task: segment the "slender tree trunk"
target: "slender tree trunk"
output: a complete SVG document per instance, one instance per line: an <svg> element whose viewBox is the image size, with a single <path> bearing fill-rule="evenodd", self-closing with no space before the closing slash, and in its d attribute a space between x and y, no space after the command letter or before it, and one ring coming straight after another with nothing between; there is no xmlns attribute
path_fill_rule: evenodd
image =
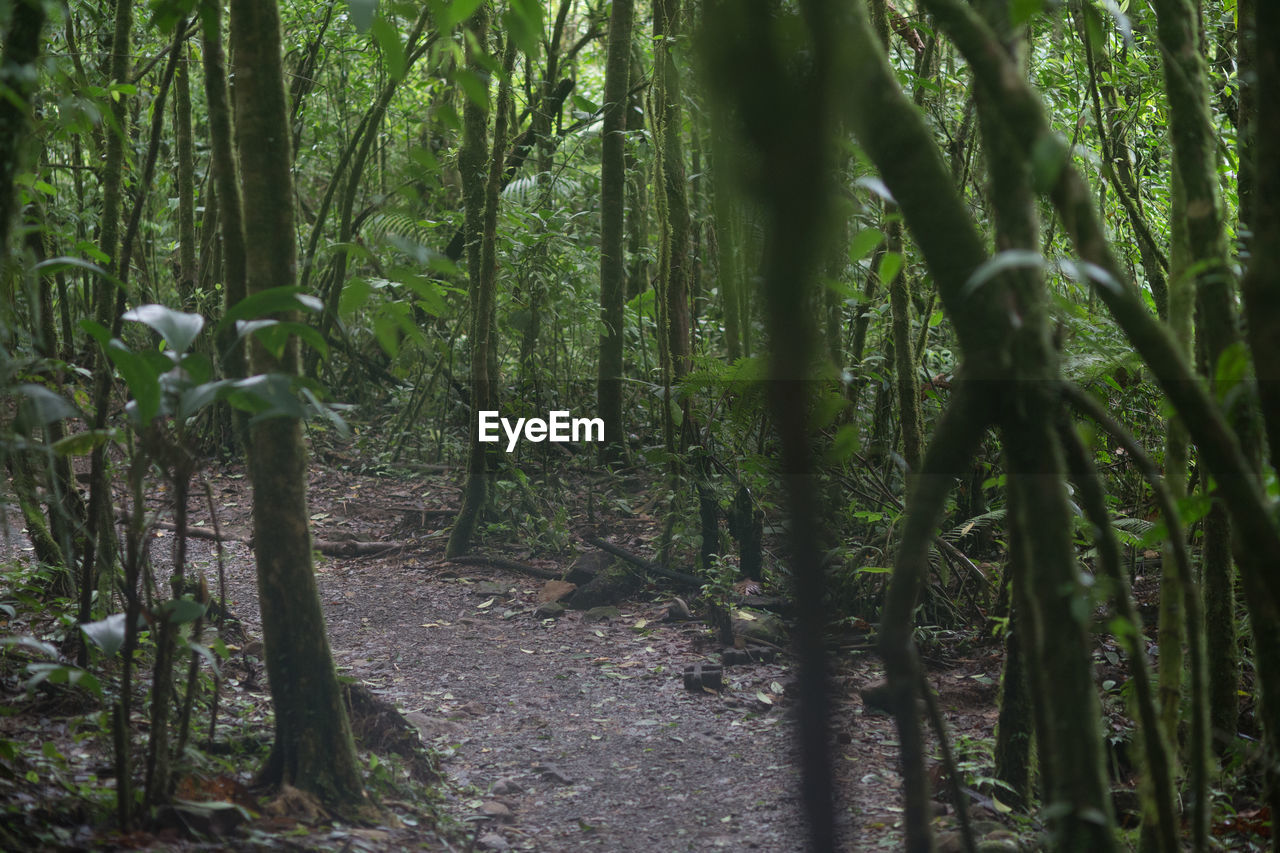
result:
<svg viewBox="0 0 1280 853"><path fill-rule="evenodd" d="M478 411L496 409L499 379L497 370L496 279L497 216L511 108L511 77L516 53L514 40L508 33L504 54L495 113L494 137L487 178L484 187L479 251L478 274L472 296L472 403L473 424L478 423ZM467 482L464 490L462 506L449 539L447 553L454 556L468 550L481 509L486 501L492 446L480 443L478 433L472 439Z"/></svg>
<svg viewBox="0 0 1280 853"><path fill-rule="evenodd" d="M91 453L86 545L83 555L78 618L82 624L92 620L92 596L101 569L112 564L116 552L104 445L97 445ZM101 176L103 198L100 218L99 249L108 260L104 267L113 272L129 261L117 258L122 210L122 191L126 141L130 135L128 120L128 100L122 95L111 100L110 110L113 126L106 130L105 159ZM110 78L115 83L129 82L133 0L116 0L114 29L109 67ZM97 356L95 367L93 429L105 429L111 386L111 372L104 353ZM114 283L99 279L94 289L94 319L101 327L112 328L116 296ZM87 646L81 644L80 665L87 663Z"/></svg>
<svg viewBox="0 0 1280 853"><path fill-rule="evenodd" d="M1247 310L1249 342L1258 376L1259 396L1273 470L1280 472L1280 112L1273 107L1256 109L1252 156L1254 176L1251 249L1248 270L1242 286ZM1244 570L1244 590L1248 603L1253 642L1260 677L1265 666L1271 674L1260 678L1260 709L1258 716L1268 734L1269 802L1273 818L1280 810L1280 738L1280 680L1275 659L1280 648L1280 624L1275 607L1268 609L1264 602L1275 597L1262 578ZM1256 88L1251 104L1274 105L1280 98L1280 4L1264 1L1249 4L1254 17L1251 31L1243 2L1240 9L1242 38L1249 43L1256 61ZM1280 852L1280 832L1272 831L1272 850Z"/></svg>
<svg viewBox="0 0 1280 853"><path fill-rule="evenodd" d="M221 243L220 253L225 308L230 308L247 296L247 277L242 199L233 139L231 107L221 29L222 3L209 3L202 6L202 58L210 137L212 185L211 202L206 205L206 217L216 217ZM235 343L234 332L228 331L218 343L224 377L242 378L248 375L244 343ZM244 442L247 419L241 414L236 414L238 440Z"/></svg>
<svg viewBox="0 0 1280 853"><path fill-rule="evenodd" d="M680 36L681 18L679 0L654 0L653 33L655 41L655 68L652 98L655 142L660 150L660 190L665 196L665 214L662 218L663 237L660 266L660 293L664 304L666 345L673 381L678 381L689 368L689 298L688 294L690 223L682 140L681 82L675 60L674 41Z"/></svg>
<svg viewBox="0 0 1280 853"><path fill-rule="evenodd" d="M597 391L598 416L604 420L605 432L600 451L602 462L618 462L625 458L621 390L623 363L624 304L626 279L624 240L626 180L625 143L633 11L633 0L614 0L611 13L605 79L602 164L601 169L601 208L600 311L602 330L600 334Z"/></svg>
<svg viewBox="0 0 1280 853"><path fill-rule="evenodd" d="M177 288L184 311L198 311L195 297L197 270L197 244L195 222L194 149L192 137L190 91L189 55L185 43L181 49L183 54L175 73L174 125L176 138L177 182L179 209L179 257L177 275Z"/></svg>
<svg viewBox="0 0 1280 853"><path fill-rule="evenodd" d="M1166 87L1169 100L1175 181L1181 186L1184 203L1177 222L1185 235L1188 267L1174 270L1175 277L1186 274L1194 283L1197 339L1202 370L1216 388L1219 358L1240 339L1234 308L1236 280L1229 264L1227 234L1218 188L1216 136L1210 110L1207 70L1200 46L1199 6L1185 0L1155 0ZM1225 507L1219 500L1206 519L1202 574L1207 594L1208 624L1188 624L1183 635L1190 644L1206 644L1211 656L1210 678L1218 681L1212 695L1234 689L1239 676L1235 650L1233 575L1230 550L1231 526ZM1257 442L1253 413L1237 405L1228 414L1247 456L1255 458ZM1207 808L1197 808L1193 836L1200 850L1207 842ZM1189 741L1189 750L1205 750L1207 736L1198 730ZM1186 595L1199 595L1192 579L1186 577ZM1165 624L1162 620L1162 690L1164 675ZM1189 761L1198 766L1206 760L1204 755L1190 754ZM1206 787L1192 793L1198 802L1209 795ZM1206 703L1207 696L1191 695L1192 703ZM1166 718L1176 718L1177 711L1166 706ZM1172 703L1177 698L1170 689L1165 698ZM1218 713L1231 715L1229 706ZM1204 637L1206 627L1213 633Z"/></svg>
<svg viewBox="0 0 1280 853"><path fill-rule="evenodd" d="M4 38L3 59L0 63L0 82L6 90L6 97L0 99L0 257L7 257L9 235L17 207L17 197L14 191L14 182L27 160L23 150L28 144L31 115L31 99L38 78L35 67L42 46L41 37L45 22L44 0L19 0L13 4L9 26Z"/></svg>
<svg viewBox="0 0 1280 853"><path fill-rule="evenodd" d="M261 776L266 783L291 785L311 793L339 812L356 812L365 802L360 768L329 645L313 569L306 494L306 454L299 421L289 416L262 420L250 427L249 465L254 494L254 537L266 662L275 713L275 740ZM247 292L252 295L296 281L296 238L294 222L289 123L282 68L280 19L276 3L259 0L231 0L231 36L235 65L236 137L242 185ZM298 341L292 338L279 361L256 339L250 345L253 372L296 376L299 368Z"/></svg>
<svg viewBox="0 0 1280 853"><path fill-rule="evenodd" d="M465 103L462 147L458 157L463 184L465 248L470 292L471 403L470 444L467 480L458 516L451 531L447 551L450 556L460 555L468 550L487 497L487 451L478 438L478 411L494 408L486 352L481 338L487 325L484 289L484 268L482 262L487 191L487 168L490 164L487 137L489 106L487 93L482 104L468 97ZM489 11L482 4L467 24L477 45L487 45L489 30ZM468 39L468 67L483 76L479 55Z"/></svg>

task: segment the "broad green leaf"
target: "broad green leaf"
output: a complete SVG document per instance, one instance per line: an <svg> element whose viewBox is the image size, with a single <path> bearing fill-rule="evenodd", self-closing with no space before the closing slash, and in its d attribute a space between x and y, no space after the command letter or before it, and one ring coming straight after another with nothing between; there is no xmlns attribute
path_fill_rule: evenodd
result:
<svg viewBox="0 0 1280 853"><path fill-rule="evenodd" d="M850 263L858 263L876 248L884 240L884 235L879 229L869 228L861 231L854 236L850 243L848 255Z"/></svg>
<svg viewBox="0 0 1280 853"><path fill-rule="evenodd" d="M52 448L55 453L62 456L80 456L88 454L96 447L112 439L112 434L111 430L87 430L64 437L53 444Z"/></svg>
<svg viewBox="0 0 1280 853"><path fill-rule="evenodd" d="M185 353L204 326L204 318L198 314L181 312L158 304L146 304L130 310L123 315L124 320L140 322L150 327L162 336L170 349L178 353Z"/></svg>
<svg viewBox="0 0 1280 853"><path fill-rule="evenodd" d="M368 31L378 11L378 0L348 0L350 19L358 32L363 33Z"/></svg>
<svg viewBox="0 0 1280 853"><path fill-rule="evenodd" d="M380 49L387 66L387 73L392 79L399 80L403 78L407 69L407 59L403 43L395 26L384 17L377 17L371 25L370 30Z"/></svg>
<svg viewBox="0 0 1280 853"><path fill-rule="evenodd" d="M275 417L288 417L301 419L306 414L294 393L292 378L283 374L274 373L255 376L233 382L226 398L232 405L253 414L252 422Z"/></svg>
<svg viewBox="0 0 1280 853"><path fill-rule="evenodd" d="M207 606L186 596L179 598L167 600L161 604L156 609L157 614L165 617L174 624L188 624L203 616Z"/></svg>
<svg viewBox="0 0 1280 853"><path fill-rule="evenodd" d="M1013 26L1019 26L1028 21L1043 10L1043 0L1012 0L1009 10L1010 22Z"/></svg>
<svg viewBox="0 0 1280 853"><path fill-rule="evenodd" d="M543 0L510 0L509 7L503 18L509 32L522 52L530 59L536 61L540 49L543 30Z"/></svg>
<svg viewBox="0 0 1280 853"><path fill-rule="evenodd" d="M891 192L886 184L880 178L869 176L864 176L856 180L857 186L861 187L871 192L886 201L893 203L895 201Z"/></svg>
<svg viewBox="0 0 1280 853"><path fill-rule="evenodd" d="M973 273L962 289L961 296L967 297L999 275L1009 270L1026 268L1041 269L1046 265L1042 255L1037 251L1021 249L1010 249L999 253L982 264Z"/></svg>
<svg viewBox="0 0 1280 853"><path fill-rule="evenodd" d="M459 69L454 76L455 80L459 85L468 99L475 105L482 108L487 108L489 104L488 77L483 78L475 72L469 69Z"/></svg>
<svg viewBox="0 0 1280 853"><path fill-rule="evenodd" d="M858 426L851 424L846 424L838 430L832 442L827 454L828 459L833 463L838 464L847 461L858 449L860 445L860 436Z"/></svg>
<svg viewBox="0 0 1280 853"><path fill-rule="evenodd" d="M1249 351L1243 341L1235 341L1220 353L1214 372L1215 388L1216 395L1220 401L1225 399L1237 385L1247 377L1250 363Z"/></svg>
<svg viewBox="0 0 1280 853"><path fill-rule="evenodd" d="M228 310L219 324L219 331L229 328L238 320L257 319L284 312L303 311L317 313L323 310L323 303L313 295L303 293L301 287L289 286L268 289L246 297Z"/></svg>
<svg viewBox="0 0 1280 853"><path fill-rule="evenodd" d="M894 281L903 268L904 262L902 254L898 252L885 252L881 260L877 273L880 280L883 284L887 285Z"/></svg>
<svg viewBox="0 0 1280 853"><path fill-rule="evenodd" d="M81 629L89 639L108 657L113 657L122 646L125 640L126 616L122 613L117 613L98 621L82 625Z"/></svg>
<svg viewBox="0 0 1280 853"><path fill-rule="evenodd" d="M348 317L361 309L367 304L373 288L367 280L358 277L350 279L344 287L339 302L339 316Z"/></svg>
<svg viewBox="0 0 1280 853"><path fill-rule="evenodd" d="M25 397L35 418L35 423L42 426L61 419L77 417L78 412L68 401L48 388L34 383L19 384L14 390L19 394Z"/></svg>
<svg viewBox="0 0 1280 853"><path fill-rule="evenodd" d="M210 403L222 396L231 384L232 380L221 380L213 382L205 382L197 385L185 391L180 395L175 416L181 420L191 417Z"/></svg>
<svg viewBox="0 0 1280 853"><path fill-rule="evenodd" d="M147 427L159 412L161 400L161 392L158 374L144 357L130 350L118 339L113 339L105 348L107 354L122 376L135 403L140 426Z"/></svg>
<svg viewBox="0 0 1280 853"><path fill-rule="evenodd" d="M448 32L457 24L462 22L471 17L480 6L483 0L453 0L453 2L446 3L441 0L431 0L432 16L441 32Z"/></svg>

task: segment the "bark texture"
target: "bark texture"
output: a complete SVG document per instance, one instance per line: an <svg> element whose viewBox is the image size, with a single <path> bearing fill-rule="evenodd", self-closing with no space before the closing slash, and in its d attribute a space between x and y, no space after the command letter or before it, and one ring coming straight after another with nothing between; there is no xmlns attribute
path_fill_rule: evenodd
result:
<svg viewBox="0 0 1280 853"><path fill-rule="evenodd" d="M249 467L254 491L253 512L257 573L267 669L275 713L275 739L261 778L271 784L288 784L311 793L339 812L359 808L366 802L354 742L329 646L312 564L306 488L306 454L299 420L276 416L250 425ZM294 283L297 271L288 111L282 70L280 21L276 3L259 0L231 0L231 32L235 75L236 138L244 196L244 221L248 295ZM252 371L296 376L299 368L298 341L292 339L279 360L256 340L249 346Z"/></svg>

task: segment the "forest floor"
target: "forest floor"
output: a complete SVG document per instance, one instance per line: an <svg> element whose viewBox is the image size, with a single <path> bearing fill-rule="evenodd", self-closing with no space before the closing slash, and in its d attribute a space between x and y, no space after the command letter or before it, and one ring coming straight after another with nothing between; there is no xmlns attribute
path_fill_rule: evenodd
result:
<svg viewBox="0 0 1280 853"><path fill-rule="evenodd" d="M412 759L374 759L369 766L387 818L381 826L344 826L252 799L249 760L221 782L206 777L183 788L187 797L229 789L259 817L220 838L193 841L176 831L122 836L107 824L93 825L93 810L58 807L54 776L112 786L108 734L84 726L84 711L24 702L13 667L5 667L2 702L18 713L0 721L0 737L27 744L39 781L0 778L0 803L60 826L50 849L360 849L677 851L722 849L791 852L804 848L804 829L793 740L794 705L790 657L784 652L771 662L725 667L722 690L685 690L684 667L719 662L721 647L703 621L666 619L673 592L652 584L592 621L575 609L550 619L537 613L545 581L493 566L448 563L442 554L459 492L452 471L404 478L355 474L341 461L311 466L310 511L318 541L395 543L395 549L368 556L318 556L316 573L339 672L395 706L436 757L440 779L424 787L405 781ZM833 722L841 827L850 849L900 848L903 839L896 734L890 717L864 705L858 691L883 677L878 662L864 650L838 654ZM269 743L269 694L263 669L250 532L250 488L241 466L207 471L224 543L226 608L241 624L235 656L225 664L219 739ZM568 484L569 527L598 534L645 555L659 525L645 510L630 510L649 485L635 478L603 484L586 479ZM988 647L930 674L954 735L974 743L989 737L994 725L998 648ZM482 552L560 572L572 562L509 543L519 533L491 531ZM1004 818L977 801L971 808L980 836L1018 850ZM634 492L596 525L587 524L584 497L619 485ZM188 567L204 572L216 598L219 559L213 541L191 538ZM959 849L950 807L935 802L944 849ZM152 549L159 571L168 560L173 531L156 529ZM204 495L191 499L191 527L213 527ZM171 519L163 490L148 498L159 520ZM41 769L41 743L52 743L57 767ZM356 722L363 749L385 737ZM192 724L203 734L207 719Z"/></svg>

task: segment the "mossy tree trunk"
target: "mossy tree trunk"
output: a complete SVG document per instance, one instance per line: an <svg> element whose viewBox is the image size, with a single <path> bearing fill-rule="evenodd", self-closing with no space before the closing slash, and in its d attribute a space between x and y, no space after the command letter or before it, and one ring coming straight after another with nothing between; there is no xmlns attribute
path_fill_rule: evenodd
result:
<svg viewBox="0 0 1280 853"><path fill-rule="evenodd" d="M478 252L478 275L472 278L472 427L477 430L472 436L467 479L461 507L446 549L449 556L458 556L468 549L486 499L490 466L489 458L495 445L480 443L478 435L478 411L497 409L498 374L496 354L497 216L511 107L511 78L516 52L514 39L508 34L503 55L495 116L494 138L483 189ZM470 129L472 119L469 115L465 129Z"/></svg>
<svg viewBox="0 0 1280 853"><path fill-rule="evenodd" d="M1261 411L1273 469L1280 473L1280 111L1270 107L1256 109L1252 152L1254 185L1251 218L1252 234L1249 266L1242 285L1248 316L1248 335L1257 373ZM1261 709L1258 716L1268 734L1270 808L1274 817L1280 810L1280 738L1280 682L1274 658L1280 647L1280 621L1274 608L1269 611L1260 605L1273 595L1262 578L1245 571L1244 591L1249 604L1250 624L1259 672L1269 666L1271 675L1260 679ZM1252 103L1273 106L1280 98L1280 4L1262 0L1249 4L1254 19L1250 28L1244 2L1240 3L1242 36L1256 62L1256 88ZM1272 832L1272 849L1280 852L1280 832Z"/></svg>
<svg viewBox="0 0 1280 853"><path fill-rule="evenodd" d="M463 107L463 137L459 155L464 211L464 238L469 288L469 340L471 348L471 422L469 426L469 450L467 479L458 516L451 531L447 551L450 556L457 556L468 550L487 496L487 457L485 446L478 441L478 411L492 408L489 404L490 386L486 380L487 362L479 346L478 330L483 318L482 301L482 246L488 152L488 130L489 104L487 90L482 101L467 97ZM481 64L481 53L488 42L489 24L489 8L482 3L467 24L473 38L467 40L467 68L484 80L488 78Z"/></svg>
<svg viewBox="0 0 1280 853"><path fill-rule="evenodd" d="M91 453L86 542L82 560L78 619L82 624L92 620L92 597L101 567L111 565L115 554L110 502L110 488L104 445L97 445ZM106 130L105 158L101 175L102 203L99 224L99 249L108 260L104 267L113 272L129 261L117 259L122 209L122 193L126 141L129 137L128 100L122 95L111 100L112 126ZM131 31L133 20L133 0L116 0L109 73L112 83L124 83L130 80ZM111 373L104 353L95 361L93 429L105 429L111 388ZM117 301L116 287L107 280L99 279L93 291L94 320L101 326L112 329ZM87 662L87 647L83 646L78 660L82 666Z"/></svg>
<svg viewBox="0 0 1280 853"><path fill-rule="evenodd" d="M184 311L199 311L195 296L197 273L197 244L195 222L195 204L194 153L190 93L190 59L185 43L181 47L182 57L175 72L174 122L176 142L179 243L176 283Z"/></svg>
<svg viewBox="0 0 1280 853"><path fill-rule="evenodd" d="M306 452L298 418L274 417L250 425L248 462L254 495L253 516L257 575L267 669L275 715L275 738L261 776L265 783L291 785L314 795L338 812L354 811L366 803L359 764L328 641L313 568L306 493ZM259 0L231 0L230 28L234 59L236 139L243 190L243 222L248 296L295 282L296 277L296 241L291 170L292 153L282 65L280 20L276 3ZM279 360L255 339L249 347L252 372L297 376L300 358L297 339L292 339Z"/></svg>
<svg viewBox="0 0 1280 853"><path fill-rule="evenodd" d="M601 183L600 313L602 326L600 336L597 387L597 413L604 421L604 441L600 448L602 462L617 462L626 458L623 440L622 393L624 312L626 281L624 240L626 185L625 134L629 104L628 91L634 6L632 0L614 0L611 13L605 79Z"/></svg>
<svg viewBox="0 0 1280 853"><path fill-rule="evenodd" d="M1009 464L1010 505L1019 508L1021 528L1029 533L1029 587L1038 617L1036 664L1055 673L1044 685L1047 726L1040 734L1055 763L1050 801L1061 804L1053 823L1061 850L1115 850L1097 719L1099 711L1091 673L1087 626L1071 605L1079 596L1064 479L1064 461L1052 429L1057 406L1052 389L1059 374L1050 342L1044 288L1003 275L974 293L966 286L987 255L922 118L900 90L858 3L838 13L812 1L804 4L831 47L825 60L833 63L855 133L895 197L933 275L964 352L965 396L953 395L953 407L966 406L939 428L908 499L908 514L882 625L882 643L903 744L909 850L929 850L927 792L917 760L908 761L907 748L919 749L920 737L914 707L919 666L911 642L911 613L927 568L927 549L955 472L966 470L987 419L995 415L1003 430ZM1014 305L1019 324L1013 324L1009 306ZM988 42L985 49L1005 52Z"/></svg>
<svg viewBox="0 0 1280 853"><path fill-rule="evenodd" d="M655 43L655 65L652 95L653 133L660 163L658 192L663 194L666 203L660 206L663 237L660 254L659 286L664 312L665 353L669 362L671 381L678 381L688 369L690 352L689 325L690 321L688 288L689 268L690 220L683 150L683 114L680 75L675 59L675 41L680 37L681 13L679 0L654 0L653 31Z"/></svg>
<svg viewBox="0 0 1280 853"><path fill-rule="evenodd" d="M1179 236L1184 237L1186 267L1174 266L1174 287L1191 287L1195 299L1197 347L1201 370L1216 388L1219 361L1240 339L1234 305L1236 280L1229 263L1227 234L1218 185L1216 136L1210 110L1207 68L1200 47L1199 5L1183 0L1155 0L1156 11L1169 106L1175 180L1181 191L1182 208L1176 210ZM1230 548L1231 524L1224 504L1218 499L1205 520L1201 571L1205 592L1205 624L1190 619L1182 636L1192 646L1192 666L1199 664L1205 647L1212 658L1209 666L1210 696L1221 697L1217 715L1234 728L1239 667L1236 651L1234 577ZM1165 701L1166 727L1173 728L1178 721L1180 693L1164 682L1166 675L1177 684L1182 674L1165 670L1166 636L1180 637L1170 630L1173 621L1163 619L1166 600L1200 595L1191 578L1184 578L1185 592L1175 587L1166 593L1162 583L1161 658L1161 686ZM1228 414L1247 457L1256 457L1257 435L1251 411L1238 405ZM1188 742L1192 767L1202 767L1208 734L1197 727ZM1207 836L1207 810L1201 803L1192 835L1202 845ZM1192 797L1199 799L1208 795L1201 781ZM1200 706L1193 715L1197 723L1208 718ZM1209 698L1193 692L1191 702L1200 704ZM1176 616L1186 618L1185 609Z"/></svg>

